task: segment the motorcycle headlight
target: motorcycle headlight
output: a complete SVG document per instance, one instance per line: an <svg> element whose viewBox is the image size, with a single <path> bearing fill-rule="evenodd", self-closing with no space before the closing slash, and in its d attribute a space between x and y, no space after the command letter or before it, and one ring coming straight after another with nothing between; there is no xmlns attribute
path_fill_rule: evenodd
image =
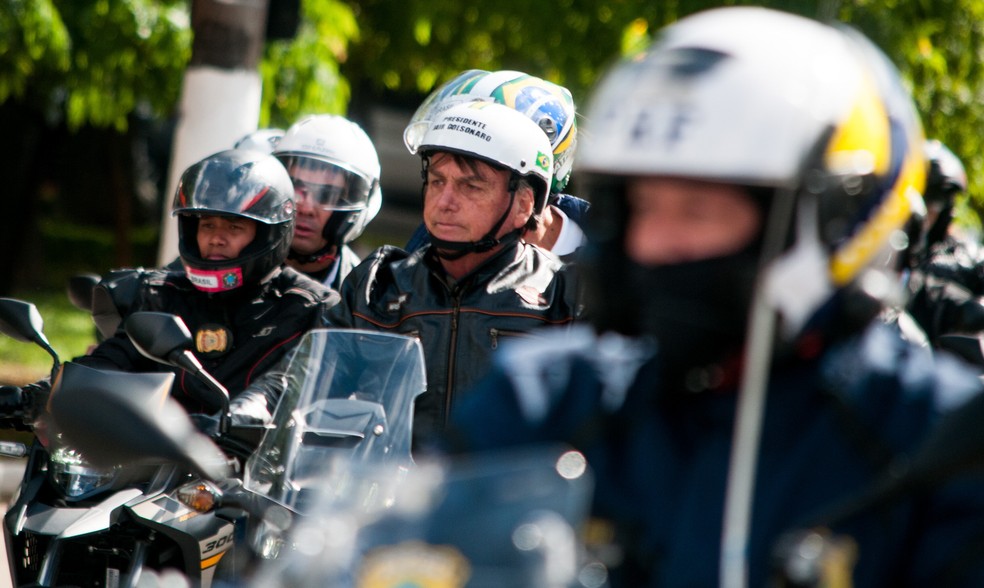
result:
<svg viewBox="0 0 984 588"><path fill-rule="evenodd" d="M112 483L119 470L118 466L107 468L98 468L89 464L81 453L74 449L62 446L52 452L50 462L50 477L54 485L68 498L79 499L88 496Z"/></svg>

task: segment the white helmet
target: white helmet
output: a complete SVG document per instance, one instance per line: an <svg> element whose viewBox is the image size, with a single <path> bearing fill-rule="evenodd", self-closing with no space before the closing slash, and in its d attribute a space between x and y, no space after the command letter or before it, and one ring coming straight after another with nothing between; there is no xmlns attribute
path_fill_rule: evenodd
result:
<svg viewBox="0 0 984 588"><path fill-rule="evenodd" d="M911 200L922 191L926 166L922 129L914 106L889 59L860 33L777 11L752 7L728 7L694 14L666 28L645 54L618 64L599 84L588 106L589 130L578 154L578 171L599 187L607 181L614 189L593 189L592 211L607 219L609 208L622 210L624 197L614 184L631 177L652 175L693 178L735 184L768 191L774 217L786 219L771 224L776 250L764 253L771 261L765 288L771 303L782 313L787 336L794 336L837 291L864 287L858 279L880 271L911 211ZM622 247L621 235L611 227L610 236L594 235L594 242L610 241L613 257ZM590 281L613 290L601 298L626 289L610 278ZM639 324L636 306L609 304L626 309L625 324ZM615 267L607 258L598 267Z"/></svg>
<svg viewBox="0 0 984 588"><path fill-rule="evenodd" d="M261 128L248 133L235 142L234 149L256 150L266 154L271 154L275 149L279 140L284 136L285 130L278 128Z"/></svg>
<svg viewBox="0 0 984 588"><path fill-rule="evenodd" d="M554 159L551 192L560 192L568 183L571 174L577 142L577 127L574 101L569 90L551 82L519 71L503 70L492 72L475 69L462 72L433 91L415 112L404 132L404 142L411 153L416 153L419 143L431 122L445 110L458 103L473 101L493 101L515 109L535 122L547 136L551 145Z"/></svg>
<svg viewBox="0 0 984 588"><path fill-rule="evenodd" d="M421 140L417 152L422 156L425 178L430 155L436 152L447 152L481 160L495 167L507 169L512 173L509 185L511 199L515 197L517 179L523 179L529 183L534 192L534 219L544 206L550 189L553 167L552 150L548 139L536 123L512 108L493 102L465 102L446 109L433 121ZM442 254L446 258L452 259L468 253L487 251L507 239L518 239L522 228L498 239L496 235L510 212L511 204L486 236L477 242L463 243L442 241L432 236L432 241L442 250L459 252L455 254Z"/></svg>
<svg viewBox="0 0 984 588"><path fill-rule="evenodd" d="M359 125L341 116L324 114L307 116L291 126L279 141L273 153L289 171L297 168L342 170L347 178L345 190L324 186L312 192L322 207L334 211L323 229L323 236L328 242L327 248L344 245L358 237L380 210L382 198L379 182L381 168L376 150L371 140Z"/></svg>
<svg viewBox="0 0 984 588"><path fill-rule="evenodd" d="M548 194L552 178L553 160L551 146L546 136L535 123L515 110L494 102L466 102L449 108L441 113L431 124L421 140L417 151L424 156L435 151L448 151L480 159L499 167L507 168L520 177L527 179L533 187L536 201L535 210L541 210Z"/></svg>

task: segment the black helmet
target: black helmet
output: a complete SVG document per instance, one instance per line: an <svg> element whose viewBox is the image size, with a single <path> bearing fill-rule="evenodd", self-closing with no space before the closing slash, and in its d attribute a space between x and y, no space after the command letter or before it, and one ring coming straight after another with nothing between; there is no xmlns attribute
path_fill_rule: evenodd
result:
<svg viewBox="0 0 984 588"><path fill-rule="evenodd" d="M937 202L951 205L955 196L965 191L967 187L967 178L965 169L959 158L945 145L938 140L926 140L925 152L928 163L928 167L924 197L927 203Z"/></svg>
<svg viewBox="0 0 984 588"><path fill-rule="evenodd" d="M959 158L945 145L937 140L927 140L925 146L925 155L928 161L926 184L923 196L927 207L931 207L936 215L930 226L926 227L922 245L926 250L946 237L953 215L955 197L967 190L967 177L965 169Z"/></svg>
<svg viewBox="0 0 984 588"><path fill-rule="evenodd" d="M227 150L212 155L190 166L181 176L172 205L172 214L178 217L179 253L189 279L198 289L208 292L225 292L247 284L259 283L285 261L292 237L294 220L293 185L285 169L275 157L257 151L245 150ZM257 221L257 230L253 241L234 259L208 260L201 257L197 242L197 230L200 217L210 215L240 217Z"/></svg>

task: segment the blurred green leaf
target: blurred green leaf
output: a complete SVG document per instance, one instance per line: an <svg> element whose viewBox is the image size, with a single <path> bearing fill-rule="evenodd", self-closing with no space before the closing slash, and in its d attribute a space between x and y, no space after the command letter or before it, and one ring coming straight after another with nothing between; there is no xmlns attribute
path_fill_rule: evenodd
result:
<svg viewBox="0 0 984 588"><path fill-rule="evenodd" d="M422 94L466 68L519 69L567 86L581 105L605 68L620 55L639 51L664 25L692 13L721 5L760 4L813 17L834 18L853 25L872 39L896 62L922 113L927 135L942 140L966 162L972 195L963 210L984 212L984 141L977 130L984 124L984 33L984 2L975 0L665 0L656 3L639 0L557 0L551 3L487 0L459 3L424 0L302 0L302 21L296 38L268 43L260 71L263 82L260 126L287 126L303 114L319 112L346 113L354 85L410 96ZM0 101L15 99L34 105L54 124L65 121L74 129L82 125L124 128L129 114L143 108L163 116L172 112L179 96L183 73L190 57L189 0L5 0L0 11Z"/></svg>

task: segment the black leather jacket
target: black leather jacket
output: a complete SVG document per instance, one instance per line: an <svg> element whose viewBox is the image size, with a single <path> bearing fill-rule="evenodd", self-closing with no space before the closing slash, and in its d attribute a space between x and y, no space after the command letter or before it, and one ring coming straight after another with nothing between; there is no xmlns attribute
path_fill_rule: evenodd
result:
<svg viewBox="0 0 984 588"><path fill-rule="evenodd" d="M418 399L415 409L414 432L415 443L428 442L443 426L456 394L466 391L488 370L493 352L506 338L523 334L541 326L570 324L579 315L576 283L573 272L556 257L534 246L517 243L506 247L470 274L456 283L449 279L428 246L410 254L391 246L384 246L373 253L348 276L341 289L342 301L328 312L328 326L380 330L419 337L424 348L428 390Z"/></svg>
<svg viewBox="0 0 984 588"><path fill-rule="evenodd" d="M288 353L299 341L304 332L320 325L325 309L338 301L337 293L290 268L282 267L260 285L218 294L209 294L196 289L186 278L183 271L139 270L115 274L126 286L127 299L119 300L123 307L118 310L124 319L132 311L146 310L172 313L182 318L196 340L195 354L204 367L235 396ZM90 355L75 359L78 363L102 369L126 371L177 371L143 357L120 328L116 334L99 344ZM182 372L177 375L173 396L192 413L206 410L197 400L195 390L204 385L193 377ZM276 389L267 389L262 399L271 411L277 400ZM103 281L102 288L114 285Z"/></svg>
<svg viewBox="0 0 984 588"><path fill-rule="evenodd" d="M905 308L924 331L933 345L938 345L941 336L956 333L976 333L984 329L984 263L978 248L973 244L948 236L940 242L935 244L911 272L909 280L910 296Z"/></svg>

